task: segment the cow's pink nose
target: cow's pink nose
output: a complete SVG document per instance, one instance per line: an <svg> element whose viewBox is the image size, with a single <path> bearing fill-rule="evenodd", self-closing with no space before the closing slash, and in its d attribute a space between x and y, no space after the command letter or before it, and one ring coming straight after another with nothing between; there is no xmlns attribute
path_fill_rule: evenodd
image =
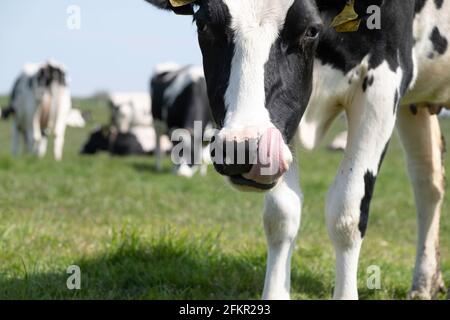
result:
<svg viewBox="0 0 450 320"><path fill-rule="evenodd" d="M242 175L246 179L251 180L261 184L270 184L279 179L289 168L289 166L292 161L292 157L287 147L279 130L275 128L270 128L261 136L258 147L257 163L253 165L249 173Z"/></svg>

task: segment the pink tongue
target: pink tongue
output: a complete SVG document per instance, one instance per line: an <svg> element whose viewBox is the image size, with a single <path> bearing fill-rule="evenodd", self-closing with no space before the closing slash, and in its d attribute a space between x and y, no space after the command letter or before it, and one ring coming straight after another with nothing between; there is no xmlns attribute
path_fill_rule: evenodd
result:
<svg viewBox="0 0 450 320"><path fill-rule="evenodd" d="M244 178L263 184L271 184L280 177L288 170L288 166L283 158L283 147L284 143L280 131L274 128L269 128L262 136L258 145L258 159L257 164L253 165L252 170L247 174L243 174Z"/></svg>

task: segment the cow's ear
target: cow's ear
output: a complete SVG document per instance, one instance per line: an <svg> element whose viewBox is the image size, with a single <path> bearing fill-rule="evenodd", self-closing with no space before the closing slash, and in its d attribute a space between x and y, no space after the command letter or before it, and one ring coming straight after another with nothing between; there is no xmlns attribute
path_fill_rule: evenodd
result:
<svg viewBox="0 0 450 320"><path fill-rule="evenodd" d="M193 10L193 4L198 0L144 0L155 6L161 9L170 10L179 15L193 15L194 11Z"/></svg>

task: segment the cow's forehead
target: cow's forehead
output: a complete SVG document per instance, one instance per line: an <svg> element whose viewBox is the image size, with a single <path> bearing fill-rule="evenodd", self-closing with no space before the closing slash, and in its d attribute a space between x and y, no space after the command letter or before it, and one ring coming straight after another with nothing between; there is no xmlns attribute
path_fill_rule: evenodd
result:
<svg viewBox="0 0 450 320"><path fill-rule="evenodd" d="M231 26L235 31L245 33L257 29L263 25L270 25L280 29L284 24L287 13L295 0L244 0L246 1L238 0L221 0L226 5L231 16Z"/></svg>

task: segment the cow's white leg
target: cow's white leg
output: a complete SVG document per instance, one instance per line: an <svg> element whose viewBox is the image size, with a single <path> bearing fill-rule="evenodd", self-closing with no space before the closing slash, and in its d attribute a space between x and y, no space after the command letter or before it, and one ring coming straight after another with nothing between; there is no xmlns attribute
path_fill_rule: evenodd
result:
<svg viewBox="0 0 450 320"><path fill-rule="evenodd" d="M62 160L65 135L65 124L64 126L55 128L54 150L54 156L55 160L59 161Z"/></svg>
<svg viewBox="0 0 450 320"><path fill-rule="evenodd" d="M20 142L20 137L21 133L18 127L18 125L15 119L13 120L12 129L12 138L11 151L13 156L17 156L19 152Z"/></svg>
<svg viewBox="0 0 450 320"><path fill-rule="evenodd" d="M419 108L412 111L407 107L403 107L399 112L397 127L405 152L410 178L413 185L417 210L418 230L417 251L414 277L410 297L414 299L431 299L440 291L445 289L440 268L439 245L439 227L442 203L444 196L444 180L443 153L444 147L438 119L436 115L431 115L427 108Z"/></svg>
<svg viewBox="0 0 450 320"><path fill-rule="evenodd" d="M351 88L347 97L347 105L346 109L349 129L348 143L344 158L334 182L328 194L326 208L326 218L328 231L334 246L336 258L336 281L334 293L334 299L358 299L357 282L358 261L363 238L366 230L370 203L376 179L382 159L395 124L395 111L399 98L399 91L401 80L401 72L392 72L386 62L375 69L365 71L363 78Z"/></svg>
<svg viewBox="0 0 450 320"><path fill-rule="evenodd" d="M54 127L54 133L55 137L54 142L54 158L58 161L62 160L65 137L66 126L67 124L67 119L71 109L71 97L69 89L63 86L58 88L57 92L52 94L54 95L53 99L52 104L57 104L52 106L52 108L56 114L56 117Z"/></svg>
<svg viewBox="0 0 450 320"><path fill-rule="evenodd" d="M65 137L66 123L64 114L60 109L60 115L59 113L55 124L54 133L54 149L53 151L55 160L60 161L62 160Z"/></svg>
<svg viewBox="0 0 450 320"><path fill-rule="evenodd" d="M27 138L29 146L29 152L35 155L39 155L39 148L42 137L41 127L40 122L41 113L38 109L34 114L33 116L31 126L30 124L29 129L27 132Z"/></svg>
<svg viewBox="0 0 450 320"><path fill-rule="evenodd" d="M282 181L271 191L265 196L264 221L265 232L268 244L268 256L263 299L290 299L290 279L291 257L296 237L300 224L302 196L299 184L298 171L297 164L294 162L289 170L284 176Z"/></svg>
<svg viewBox="0 0 450 320"><path fill-rule="evenodd" d="M40 127L39 122L34 119L32 119L32 120L26 127L24 134L25 139L27 147L27 152L30 154L36 154L37 148L37 144L40 139L41 134L40 133Z"/></svg>
<svg viewBox="0 0 450 320"><path fill-rule="evenodd" d="M42 136L37 145L37 154L39 158L43 158L45 156L47 149L48 139L46 136Z"/></svg>

